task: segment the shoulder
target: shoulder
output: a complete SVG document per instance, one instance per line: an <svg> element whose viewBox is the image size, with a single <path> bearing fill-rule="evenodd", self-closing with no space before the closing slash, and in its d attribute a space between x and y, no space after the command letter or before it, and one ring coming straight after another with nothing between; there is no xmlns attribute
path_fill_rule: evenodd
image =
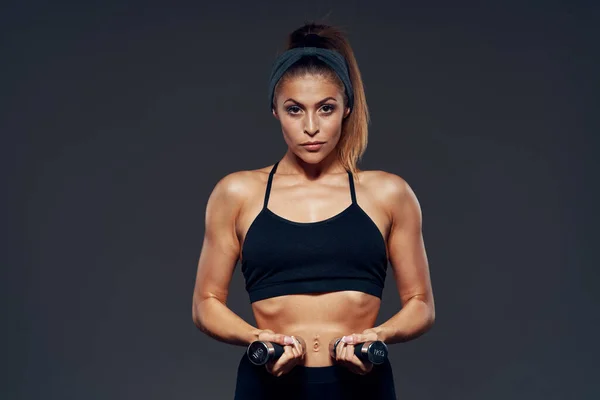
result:
<svg viewBox="0 0 600 400"><path fill-rule="evenodd" d="M359 176L361 184L371 193L376 197L376 201L383 207L392 218L397 219L400 213L412 213L416 211L420 213L418 201L416 196L412 188L404 178L396 174L381 170L360 171Z"/></svg>
<svg viewBox="0 0 600 400"><path fill-rule="evenodd" d="M246 199L255 194L257 190L263 186L268 177L269 167L259 168L261 169L247 170L242 170L229 173L219 179L214 186L211 194L209 198L209 203L217 203L217 204L241 207Z"/></svg>
<svg viewBox="0 0 600 400"><path fill-rule="evenodd" d="M360 171L359 174L360 183L364 185L369 191L374 191L380 194L382 198L394 198L399 199L404 197L412 192L411 188L404 178L396 174L380 170L369 170L367 171Z"/></svg>

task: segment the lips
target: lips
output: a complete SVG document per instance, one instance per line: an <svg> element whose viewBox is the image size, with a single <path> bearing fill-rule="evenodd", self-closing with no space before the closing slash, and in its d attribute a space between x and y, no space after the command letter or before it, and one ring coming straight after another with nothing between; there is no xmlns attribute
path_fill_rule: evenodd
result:
<svg viewBox="0 0 600 400"><path fill-rule="evenodd" d="M301 145L304 147L308 150L311 151L317 151L323 146L324 142L311 142L313 143L308 143Z"/></svg>
<svg viewBox="0 0 600 400"><path fill-rule="evenodd" d="M301 144L305 146L308 145L314 145L321 144L325 143L320 141L317 141L313 142L308 142Z"/></svg>

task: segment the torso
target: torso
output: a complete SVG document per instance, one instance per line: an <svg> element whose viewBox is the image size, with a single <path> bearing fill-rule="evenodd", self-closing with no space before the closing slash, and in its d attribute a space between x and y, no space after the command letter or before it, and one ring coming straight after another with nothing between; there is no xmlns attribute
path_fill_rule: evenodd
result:
<svg viewBox="0 0 600 400"><path fill-rule="evenodd" d="M307 347L304 366L326 366L334 364L327 351L330 340L341 336L360 332L374 326L381 302L378 297L362 292L345 290L345 291L311 294L299 294L279 296L260 300L251 304L258 329L270 329L277 333L301 336L305 341ZM299 222L315 222L324 220L338 214L351 204L351 200L348 187L348 177L346 173L332 174L319 179L319 182L299 182L298 176L276 173L268 203L268 208L271 212L288 220ZM355 182L357 202L377 227L386 243L391 223L380 199L376 198L381 171L360 171ZM247 172L247 198L236 220L236 232L242 251L246 235L252 223L263 207L265 188L271 166L265 168ZM240 250L240 262L244 255Z"/></svg>

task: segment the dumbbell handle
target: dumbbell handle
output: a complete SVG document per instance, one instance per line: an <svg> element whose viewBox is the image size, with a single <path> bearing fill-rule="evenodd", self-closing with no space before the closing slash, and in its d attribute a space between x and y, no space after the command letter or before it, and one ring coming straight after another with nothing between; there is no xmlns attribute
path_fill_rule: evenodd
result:
<svg viewBox="0 0 600 400"><path fill-rule="evenodd" d="M368 361L376 365L384 363L388 356L388 349L386 344L382 341L369 341L365 342L354 344L354 353L361 361ZM336 348L342 338L336 338L330 342L330 353L332 358L336 359Z"/></svg>

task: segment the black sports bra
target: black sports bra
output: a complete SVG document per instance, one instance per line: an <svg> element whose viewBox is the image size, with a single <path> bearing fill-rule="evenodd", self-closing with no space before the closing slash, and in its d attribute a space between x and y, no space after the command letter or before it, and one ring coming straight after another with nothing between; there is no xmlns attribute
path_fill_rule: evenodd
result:
<svg viewBox="0 0 600 400"><path fill-rule="evenodd" d="M278 165L277 161L270 172L266 189L263 208L251 224L244 240L242 251L242 269L251 303L263 299L290 294L314 293L353 290L370 294L381 298L387 270L387 258L385 241L378 227L357 203L352 173L348 171L352 204L338 214L324 220L315 222L297 222L286 219L274 213L267 208L273 177Z"/></svg>

